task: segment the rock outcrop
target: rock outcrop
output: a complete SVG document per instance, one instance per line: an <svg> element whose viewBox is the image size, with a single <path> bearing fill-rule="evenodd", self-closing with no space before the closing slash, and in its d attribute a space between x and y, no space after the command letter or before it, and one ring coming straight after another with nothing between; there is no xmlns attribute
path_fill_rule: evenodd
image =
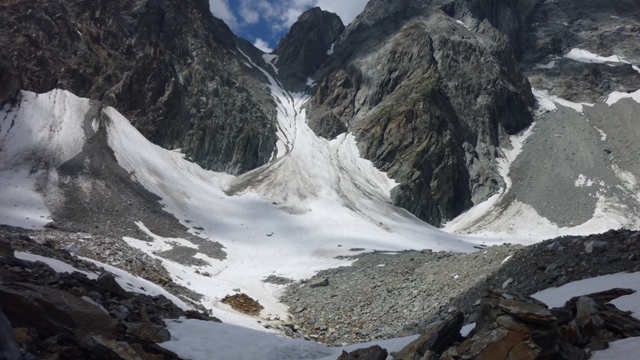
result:
<svg viewBox="0 0 640 360"><path fill-rule="evenodd" d="M8 359L35 358L114 359L178 359L177 355L156 345L169 340L171 336L167 330L163 319L185 316L203 320L220 321L196 310L183 311L163 295L152 296L126 292L115 280L113 275L98 268L94 264L75 259L74 263L81 271L58 273L48 265L40 261L33 262L19 259L14 256L13 246L22 247L29 246L31 251L44 252L56 258L66 259L71 258L68 253L31 241L26 235L21 238L3 232L0 237L0 321L0 357ZM95 280L89 278L86 273L95 273L100 271L101 275Z"/></svg>
<svg viewBox="0 0 640 360"><path fill-rule="evenodd" d="M0 51L0 109L6 103L16 97L20 88L18 75L12 61L4 51Z"/></svg>
<svg viewBox="0 0 640 360"><path fill-rule="evenodd" d="M303 13L287 34L279 43L273 53L278 56L275 64L279 69L279 78L290 90L295 91L305 90L309 79L331 55L333 51L333 45L345 28L339 16L316 7Z"/></svg>
<svg viewBox="0 0 640 360"><path fill-rule="evenodd" d="M398 352L391 354L395 360L412 360L425 359L429 360L484 359L498 360L519 359L535 359L586 360L594 351L606 349L611 341L640 335L640 320L633 318L629 313L621 311L608 302L620 296L627 295L635 291L627 289L613 289L608 291L581 296L568 301L564 307L548 309L545 304L526 296L504 292L489 291L481 306L481 314L475 327L465 339L458 338L462 325L462 312L456 311L444 320L431 326L422 336Z"/></svg>
<svg viewBox="0 0 640 360"><path fill-rule="evenodd" d="M640 35L640 3L632 1L612 1L594 0L586 1L571 0L558 2L540 2L531 13L525 27L521 31L519 57L522 65L533 86L538 89L548 90L550 94L576 102L592 103L601 101L613 91L628 92L636 91L640 85L640 73L632 67L640 65L640 50L637 45L637 40ZM603 62L580 62L566 57L573 48L588 51L606 58L611 56L618 57L615 61Z"/></svg>
<svg viewBox="0 0 640 360"><path fill-rule="evenodd" d="M99 1L48 1L22 0L2 3L0 9L0 45L15 66L18 79L22 84L22 89L42 93L57 88L68 90L76 95L100 101L119 110L152 142L170 149L181 149L191 159L208 169L237 174L253 169L268 161L276 141L275 129L276 113L275 104L258 71L244 64L250 61L239 48L247 48L247 42L236 37L222 21L212 16L207 0L177 1L173 0ZM14 88L2 85L1 101L6 97L5 91L15 94ZM2 61L0 75L5 83L6 69Z"/></svg>
<svg viewBox="0 0 640 360"><path fill-rule="evenodd" d="M308 114L309 124L318 135L329 138L348 130L356 135L361 154L399 183L392 193L394 204L403 207L427 222L437 225L497 192L503 182L497 171L495 160L505 135L517 133L533 121L530 111L533 101L529 83L520 70L510 46L509 38L493 27L489 21L469 21L467 25L450 16L438 6L439 2L427 3L411 1L371 1L362 14L349 25L335 45L335 53L318 74L327 74L310 102Z"/></svg>

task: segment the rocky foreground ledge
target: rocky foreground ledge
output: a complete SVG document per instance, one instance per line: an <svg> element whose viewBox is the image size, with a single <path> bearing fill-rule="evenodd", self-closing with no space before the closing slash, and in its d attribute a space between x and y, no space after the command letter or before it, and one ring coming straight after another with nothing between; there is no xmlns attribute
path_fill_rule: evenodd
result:
<svg viewBox="0 0 640 360"><path fill-rule="evenodd" d="M25 235L14 235L5 231L0 231L0 359L180 359L177 355L157 345L172 338L163 319L174 319L182 316L204 320L220 321L196 310L184 311L163 295L152 296L125 291L116 281L114 275L89 262L82 261L66 252L35 242ZM41 261L27 261L14 257L15 249L25 249L64 261L79 270L71 273L59 273ZM90 279L85 273L101 274L95 279Z"/></svg>
<svg viewBox="0 0 640 360"><path fill-rule="evenodd" d="M398 352L391 354L394 360L408 360L507 359L531 360L535 359L586 360L594 351L606 349L610 341L640 336L640 320L635 319L628 313L619 310L609 302L621 296L631 294L634 290L624 289L614 289L607 291L573 298L566 303L564 307L549 309L544 303L520 294L500 291L489 291L481 303L476 326L466 338L460 335L464 317L460 310L452 310L445 319L432 325L417 339ZM376 346L370 348L357 350L351 353L344 352L338 360L385 360L388 354L385 349Z"/></svg>

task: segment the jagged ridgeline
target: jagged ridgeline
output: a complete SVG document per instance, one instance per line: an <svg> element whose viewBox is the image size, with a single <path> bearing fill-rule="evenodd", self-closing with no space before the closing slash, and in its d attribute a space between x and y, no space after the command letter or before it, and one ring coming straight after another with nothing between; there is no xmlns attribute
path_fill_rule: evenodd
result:
<svg viewBox="0 0 640 360"><path fill-rule="evenodd" d="M253 169L268 161L276 141L275 129L276 108L269 91L260 76L242 63L245 58L240 51L262 62L258 51L247 42L235 36L225 24L210 13L208 0L123 0L49 1L21 0L0 3L0 48L5 52L0 57L1 101L16 94L16 78L23 89L40 93L56 88L68 90L79 96L93 99L114 107L124 114L141 133L158 145L171 149L180 148L193 160L207 169L237 174Z"/></svg>
<svg viewBox="0 0 640 360"><path fill-rule="evenodd" d="M400 184L391 193L393 202L435 226L486 199L505 187L496 162L500 147L509 146L506 135L515 134L531 124L534 101L530 85L516 60L527 48L526 22L539 0L447 0L372 0L358 17L345 28L338 16L315 8L304 13L274 51L279 74L264 62L261 51L234 35L225 24L210 13L207 0L49 1L22 0L0 3L0 72L2 83L0 101L14 97L17 88L42 93L58 87L117 108L150 140L164 148L183 150L189 158L208 169L238 175L268 163L277 139L276 104L268 90L266 76L253 65L260 66L293 92L307 90L313 95L307 106L308 123L317 135L330 139L343 132L355 133L361 155Z"/></svg>

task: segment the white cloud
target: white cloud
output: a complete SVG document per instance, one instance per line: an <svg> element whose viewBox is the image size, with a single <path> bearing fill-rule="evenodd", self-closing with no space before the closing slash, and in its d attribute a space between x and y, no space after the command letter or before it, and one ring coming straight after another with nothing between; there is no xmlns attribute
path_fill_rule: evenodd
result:
<svg viewBox="0 0 640 360"><path fill-rule="evenodd" d="M343 23L348 24L363 10L369 0L351 0L347 2L343 0L254 0L241 0L239 15L242 19L241 23L248 24L254 24L261 21L267 22L276 30L288 29L298 18L303 12L313 7L318 6L324 10L336 13L341 17Z"/></svg>
<svg viewBox="0 0 640 360"><path fill-rule="evenodd" d="M229 26L233 29L238 29L238 24L237 19L231 11L228 4L228 0L209 0L210 7L210 11L211 11L213 15L221 19Z"/></svg>
<svg viewBox="0 0 640 360"><path fill-rule="evenodd" d="M240 15L246 24L253 24L259 22L260 18L260 14L256 11L243 6L243 7L240 8Z"/></svg>
<svg viewBox="0 0 640 360"><path fill-rule="evenodd" d="M340 0L316 0L316 6L318 6L324 10L335 13L340 16L342 20L345 25L349 24L356 16L362 12L369 0L352 0L348 1Z"/></svg>
<svg viewBox="0 0 640 360"><path fill-rule="evenodd" d="M255 47L266 53L270 53L274 50L271 48L270 49L268 42L265 41L260 38L257 38L253 44Z"/></svg>

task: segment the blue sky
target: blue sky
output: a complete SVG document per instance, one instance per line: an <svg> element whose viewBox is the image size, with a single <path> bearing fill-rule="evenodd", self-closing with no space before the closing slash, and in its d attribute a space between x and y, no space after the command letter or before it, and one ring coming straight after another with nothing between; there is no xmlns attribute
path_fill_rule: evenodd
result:
<svg viewBox="0 0 640 360"><path fill-rule="evenodd" d="M339 15L345 25L351 22L364 8L368 0L209 0L212 13L226 22L237 35L246 39L265 52L269 52L275 47L281 38L285 35L301 13L313 7L318 6L324 10L333 12Z"/></svg>

